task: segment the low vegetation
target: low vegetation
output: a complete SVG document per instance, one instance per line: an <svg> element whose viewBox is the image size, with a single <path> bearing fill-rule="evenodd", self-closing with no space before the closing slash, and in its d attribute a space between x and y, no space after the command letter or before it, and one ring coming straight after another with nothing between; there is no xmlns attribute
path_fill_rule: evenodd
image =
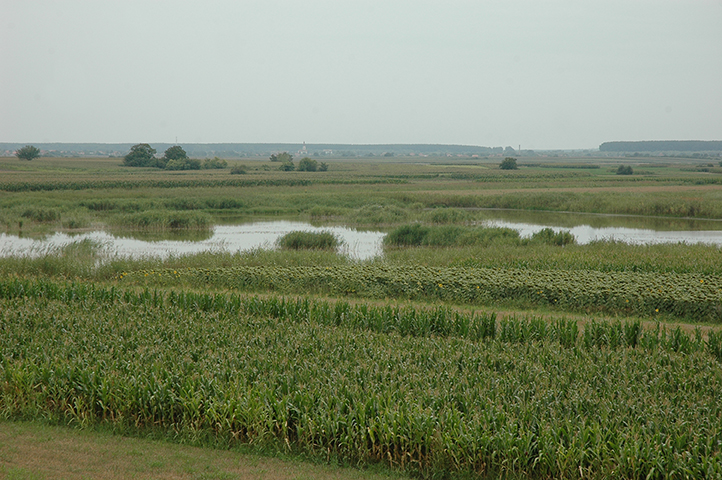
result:
<svg viewBox="0 0 722 480"><path fill-rule="evenodd" d="M581 328L572 320L549 324L543 319L459 314L443 308L429 310L268 298L126 289L75 284L10 280L0 283L0 351L0 415L6 419L44 418L53 422L81 426L105 425L120 433L163 432L170 437L225 446L241 443L355 463L382 463L427 477L464 475L545 478L627 478L662 478L674 470L695 479L722 475L718 438L722 435L720 355L720 333L689 335L678 329L642 329L638 322L588 323Z"/></svg>
<svg viewBox="0 0 722 480"><path fill-rule="evenodd" d="M337 253L338 239L328 232L293 232L281 240L279 249L207 253L161 259L121 259L89 240L30 257L0 258L0 420L29 420L225 448L245 444L256 451L304 456L320 462L385 466L422 478L722 478L722 329L722 265L719 247L706 245L629 245L605 241L580 246L569 233L549 228L523 239L515 230L487 226L484 208L515 208L530 216L541 210L611 213L683 218L675 226L685 229L689 218L722 219L722 176L689 168L689 163L635 165L635 175L615 175L619 160L580 158L568 163L519 164L514 172L499 170L499 159L399 158L372 163L333 159L333 168L323 175L279 172L267 159L202 162L200 170L133 169L118 165L118 159L40 159L31 163L0 159L0 223L8 234L39 235L62 228L114 228L126 235L146 236L166 232L204 237L220 218L283 217L369 227L388 232L383 258L357 262ZM649 218L624 217L626 224L649 224ZM182 159L178 149L168 152L168 163ZM277 154L279 165L292 161L290 154Z"/></svg>
<svg viewBox="0 0 722 480"><path fill-rule="evenodd" d="M279 238L277 244L284 249L300 250L307 249L324 249L328 250L337 248L341 243L338 237L332 233L327 231L318 232L298 231L293 231Z"/></svg>
<svg viewBox="0 0 722 480"><path fill-rule="evenodd" d="M546 228L535 233L529 238L521 238L518 232L514 229L501 227L472 227L455 225L435 226L427 226L418 223L395 228L384 237L384 243L389 246L402 247L414 247L425 246L440 247L489 246L493 244L522 245L545 244L562 246L575 243L575 239L572 234L566 231L555 232L552 228Z"/></svg>

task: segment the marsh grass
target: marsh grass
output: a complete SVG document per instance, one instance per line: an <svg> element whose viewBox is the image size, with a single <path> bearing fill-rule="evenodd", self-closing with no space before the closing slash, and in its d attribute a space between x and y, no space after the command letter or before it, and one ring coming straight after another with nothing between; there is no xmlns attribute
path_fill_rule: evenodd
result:
<svg viewBox="0 0 722 480"><path fill-rule="evenodd" d="M575 243L575 238L571 233L563 231L557 232L548 227L534 234L529 238L522 239L516 230L504 227L463 226L457 225L436 225L428 226L417 223L409 225L404 225L391 230L384 239L384 245L392 247L452 247L506 245L539 245L544 244L562 246Z"/></svg>
<svg viewBox="0 0 722 480"><path fill-rule="evenodd" d="M284 235L277 240L278 246L283 249L294 250L329 250L336 249L343 242L335 235L328 231L315 232L299 231L293 231Z"/></svg>
<svg viewBox="0 0 722 480"><path fill-rule="evenodd" d="M165 231L163 230L173 230L196 229L203 230L212 228L212 219L210 215L204 212L190 211L151 210L114 216L112 220L115 226L132 229Z"/></svg>

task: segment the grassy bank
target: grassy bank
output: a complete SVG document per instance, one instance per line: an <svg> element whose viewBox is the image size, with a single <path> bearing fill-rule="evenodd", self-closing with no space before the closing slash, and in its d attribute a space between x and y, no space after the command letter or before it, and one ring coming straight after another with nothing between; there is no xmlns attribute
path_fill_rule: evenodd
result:
<svg viewBox="0 0 722 480"><path fill-rule="evenodd" d="M278 452L267 452L263 455L244 449L223 450L182 445L157 440L115 435L103 430L80 430L32 422L0 422L0 479L42 479L61 478L69 480L90 478L111 480L133 478L156 479L173 479L238 480L251 478L259 480L291 480L296 479L385 480L409 478L389 471L372 471L300 460Z"/></svg>

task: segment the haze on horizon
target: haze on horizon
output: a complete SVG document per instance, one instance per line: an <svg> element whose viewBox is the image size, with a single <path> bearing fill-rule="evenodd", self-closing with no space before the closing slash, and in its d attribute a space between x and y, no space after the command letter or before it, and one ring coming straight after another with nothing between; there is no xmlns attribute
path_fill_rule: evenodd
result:
<svg viewBox="0 0 722 480"><path fill-rule="evenodd" d="M31 0L0 0L0 142L128 142L245 143L460 144L537 149L597 148L602 142L617 140L722 140L722 1L536 0L434 2L421 0L367 1L213 0L206 2L174 0L106 2Z"/></svg>

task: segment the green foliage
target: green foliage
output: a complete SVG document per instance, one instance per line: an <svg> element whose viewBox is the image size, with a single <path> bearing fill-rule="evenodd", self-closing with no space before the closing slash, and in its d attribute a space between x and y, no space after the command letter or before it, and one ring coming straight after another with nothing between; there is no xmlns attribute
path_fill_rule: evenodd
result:
<svg viewBox="0 0 722 480"><path fill-rule="evenodd" d="M544 243L550 245L563 246L577 243L574 235L567 231L563 231L556 232L551 228L545 228L535 233L531 236L531 242Z"/></svg>
<svg viewBox="0 0 722 480"><path fill-rule="evenodd" d="M527 269L499 268L400 266L379 263L342 265L331 269L309 266L287 268L278 266L221 268L214 270L185 270L167 279L173 284L198 286L204 284L217 288L234 288L253 291L272 290L287 293L320 293L330 295L353 295L369 298L389 298L437 301L483 305L495 305L501 302L523 306L541 306L579 312L603 312L611 314L657 317L664 315L701 322L719 322L722 314L722 278L689 274L668 274L628 272L560 271L555 270L537 271ZM143 283L145 277L133 274L128 277Z"/></svg>
<svg viewBox="0 0 722 480"><path fill-rule="evenodd" d="M281 152L283 153L276 154L272 154L270 157L270 161L272 162L291 163L293 160L293 156L287 152Z"/></svg>
<svg viewBox="0 0 722 480"><path fill-rule="evenodd" d="M404 225L396 228L387 234L384 238L384 244L401 247L408 246L421 246L430 230L430 228L426 226L416 223L418 224Z"/></svg>
<svg viewBox="0 0 722 480"><path fill-rule="evenodd" d="M155 158L156 150L146 143L142 144L138 144L131 147L130 152L123 158L123 165L133 167L160 167L158 160Z"/></svg>
<svg viewBox="0 0 722 480"><path fill-rule="evenodd" d="M230 174L237 175L245 175L247 172L244 166L238 165L235 166L230 169Z"/></svg>
<svg viewBox="0 0 722 480"><path fill-rule="evenodd" d="M292 161L284 161L279 167L278 171L293 171L295 167Z"/></svg>
<svg viewBox="0 0 722 480"><path fill-rule="evenodd" d="M501 163L500 165L500 169L505 170L514 170L518 169L517 163L515 158L510 157L506 157Z"/></svg>
<svg viewBox="0 0 722 480"><path fill-rule="evenodd" d="M230 447L242 444L297 453L327 461L329 457L360 466L381 462L423 478L610 478L678 478L670 472L683 472L690 478L722 477L722 455L716 439L722 437L722 378L714 350L719 343L719 332L713 331L708 342L677 329L641 329L638 322L587 322L581 333L574 319L546 323L542 318L459 313L442 307L427 309L259 296L253 297L183 290L128 289L87 284L1 279L0 288L0 419L36 419L82 427L105 426L119 433L153 435Z"/></svg>
<svg viewBox="0 0 722 480"><path fill-rule="evenodd" d="M172 160L184 160L188 158L187 154L183 148L179 145L175 145L168 148L164 153L164 157L165 162Z"/></svg>
<svg viewBox="0 0 722 480"><path fill-rule="evenodd" d="M456 208L434 208L424 216L429 222L437 224L454 224L463 223L469 220L471 216L469 212Z"/></svg>
<svg viewBox="0 0 722 480"><path fill-rule="evenodd" d="M120 215L112 218L114 225L132 229L164 231L165 230L206 229L211 228L211 219L209 215L203 212L187 211L148 210L140 212Z"/></svg>
<svg viewBox="0 0 722 480"><path fill-rule="evenodd" d="M35 207L31 207L24 209L21 215L24 218L26 218L36 222L52 222L60 220L61 216L60 212L54 208L50 208L39 206Z"/></svg>
<svg viewBox="0 0 722 480"><path fill-rule="evenodd" d="M328 164L324 162L321 162L318 167L318 170L324 172L328 170Z"/></svg>
<svg viewBox="0 0 722 480"><path fill-rule="evenodd" d="M18 159L30 161L36 158L40 157L40 150L34 146L30 145L27 145L14 152Z"/></svg>
<svg viewBox="0 0 722 480"><path fill-rule="evenodd" d="M197 159L184 158L186 159L172 159L167 162L165 166L166 170L201 170L201 161Z"/></svg>
<svg viewBox="0 0 722 480"><path fill-rule="evenodd" d="M215 157L211 159L204 159L202 165L202 169L222 169L227 168L228 164L226 160L218 157Z"/></svg>
<svg viewBox="0 0 722 480"><path fill-rule="evenodd" d="M495 227L467 227L455 225L433 226L423 226L418 224L400 226L390 232L384 239L385 245L401 247L406 246L421 246L446 247L472 245L483 245L487 246L494 243L505 243L517 245L520 241L518 231L509 228Z"/></svg>
<svg viewBox="0 0 722 480"><path fill-rule="evenodd" d="M304 171L313 172L317 171L318 167L318 162L308 157L305 157L300 160L296 169L298 171Z"/></svg>
<svg viewBox="0 0 722 480"><path fill-rule="evenodd" d="M292 231L278 239L277 244L284 249L300 250L305 249L336 249L341 243L337 236L330 232L326 231L318 232L296 231Z"/></svg>
<svg viewBox="0 0 722 480"><path fill-rule="evenodd" d="M631 175L633 174L633 170L631 166L621 165L620 165L616 171L617 176L618 175Z"/></svg>

